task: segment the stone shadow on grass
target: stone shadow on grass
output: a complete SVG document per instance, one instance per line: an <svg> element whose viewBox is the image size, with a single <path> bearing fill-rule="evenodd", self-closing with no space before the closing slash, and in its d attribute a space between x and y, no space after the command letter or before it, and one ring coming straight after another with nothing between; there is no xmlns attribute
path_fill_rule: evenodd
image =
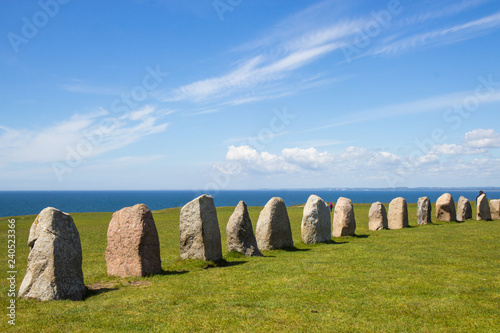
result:
<svg viewBox="0 0 500 333"><path fill-rule="evenodd" d="M294 246L290 247L286 247L280 250L283 250L287 252L304 252L312 250L310 249L300 249Z"/></svg>
<svg viewBox="0 0 500 333"><path fill-rule="evenodd" d="M116 284L108 283L96 283L98 284L89 285L85 286L87 287L87 292L83 300L85 300L91 297L100 295L101 294L117 290L120 288L115 285Z"/></svg>
<svg viewBox="0 0 500 333"><path fill-rule="evenodd" d="M185 274L189 272L188 270L171 271L166 271L162 269L162 272L157 275L166 275L164 276L173 275L178 275Z"/></svg>

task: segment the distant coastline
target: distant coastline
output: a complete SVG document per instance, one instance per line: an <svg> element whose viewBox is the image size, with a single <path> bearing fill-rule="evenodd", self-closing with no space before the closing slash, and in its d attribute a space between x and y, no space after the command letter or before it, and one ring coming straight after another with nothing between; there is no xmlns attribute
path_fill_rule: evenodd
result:
<svg viewBox="0 0 500 333"><path fill-rule="evenodd" d="M138 203L144 203L152 210L157 210L176 207L181 207L191 200L206 192L199 190L142 190L128 191L124 190L106 191L92 191L0 191L0 217L38 214L43 208L51 206L69 213L84 212L113 212L127 206L131 206ZM227 190L206 193L213 196L216 206L236 206L241 199L249 206L264 206L268 200L275 196L282 197L287 206L302 204L306 202L309 195L315 194L323 198L327 202L336 202L339 197L347 197L354 203L371 203L377 201L387 203L396 197L404 197L408 203L416 203L419 197L428 196L433 203L439 196L446 192L450 193L457 202L460 196L464 196L470 200L475 200L479 190L486 192L488 198L500 198L500 187L480 187L440 188L423 187L419 188L340 188L304 189L272 189L250 190Z"/></svg>

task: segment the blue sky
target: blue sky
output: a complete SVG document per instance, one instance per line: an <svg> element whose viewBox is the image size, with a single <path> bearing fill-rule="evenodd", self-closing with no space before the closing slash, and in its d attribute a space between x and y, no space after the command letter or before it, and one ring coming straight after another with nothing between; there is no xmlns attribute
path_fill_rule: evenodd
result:
<svg viewBox="0 0 500 333"><path fill-rule="evenodd" d="M0 15L0 190L179 189L209 190L273 188L436 186L499 186L500 175L500 3L494 0L372 1L156 0L117 1L43 0L39 1L2 1Z"/></svg>

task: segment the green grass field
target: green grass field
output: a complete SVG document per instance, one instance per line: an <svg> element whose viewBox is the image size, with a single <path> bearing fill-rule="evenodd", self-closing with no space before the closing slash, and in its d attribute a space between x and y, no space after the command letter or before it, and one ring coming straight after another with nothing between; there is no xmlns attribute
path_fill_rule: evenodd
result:
<svg viewBox="0 0 500 333"><path fill-rule="evenodd" d="M84 283L92 289L84 301L56 301L16 300L16 327L7 324L7 249L3 245L2 273L0 301L3 309L0 329L24 332L156 332L358 332L500 332L500 221L481 221L469 220L463 223L436 222L426 226L416 226L416 204L409 204L410 228L399 230L368 231L368 212L370 204L354 204L358 237L335 238L332 244L304 245L300 239L301 207L288 207L296 249L265 252L265 257L249 258L227 253L225 227L234 207L219 207L218 211L225 265L211 267L202 261L179 261L179 209L168 209L154 213L160 240L163 274L141 278L119 278L106 276L104 253L106 246L106 232L112 213L71 214L79 230L82 243ZM29 229L36 216L16 217L17 229L17 291L25 274L28 251L27 242ZM7 238L7 218L0 218L0 237L4 245ZM261 207L250 207L249 212L255 227Z"/></svg>

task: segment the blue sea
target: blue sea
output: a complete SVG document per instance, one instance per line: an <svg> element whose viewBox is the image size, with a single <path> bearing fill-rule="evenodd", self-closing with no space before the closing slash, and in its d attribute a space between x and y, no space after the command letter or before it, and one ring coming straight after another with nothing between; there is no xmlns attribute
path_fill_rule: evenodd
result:
<svg viewBox="0 0 500 333"><path fill-rule="evenodd" d="M176 207L181 207L203 193L198 191L179 191L174 191L0 191L0 217L38 214L43 209L49 206L54 207L68 213L83 212L113 212L125 207L140 203L144 203L152 210ZM220 191L216 193L207 193L213 196L216 206L236 206L241 199L249 206L264 206L269 199L275 196L281 197L287 206L305 203L311 194L316 194L328 202L336 202L339 197L347 197L354 203L371 203L377 201L387 203L396 197L404 197L408 203L416 203L419 197L428 196L434 203L439 196L446 192L450 193L457 202L460 196L464 196L470 200L475 200L479 190L438 189L418 189L384 190L359 189L333 190L324 189L318 190L311 189L309 190L248 190ZM485 190L489 198L500 198L500 190Z"/></svg>

